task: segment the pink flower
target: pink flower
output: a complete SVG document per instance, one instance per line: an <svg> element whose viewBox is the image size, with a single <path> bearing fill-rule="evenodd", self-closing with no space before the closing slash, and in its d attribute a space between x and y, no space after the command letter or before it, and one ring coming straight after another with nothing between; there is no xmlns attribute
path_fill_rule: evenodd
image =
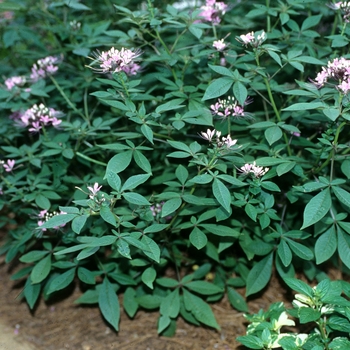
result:
<svg viewBox="0 0 350 350"><path fill-rule="evenodd" d="M258 166L256 166L256 162L254 160L253 164L246 164L239 169L243 175L247 175L251 174L255 176L257 178L261 177L269 171L269 168L265 168Z"/></svg>
<svg viewBox="0 0 350 350"><path fill-rule="evenodd" d="M226 11L228 7L225 3L221 2L216 2L216 0L206 0L206 5L202 6L201 9L202 10L199 15L199 16L205 18L203 19L209 22L212 22L213 25L218 25L221 21L221 20L220 16L225 14Z"/></svg>
<svg viewBox="0 0 350 350"><path fill-rule="evenodd" d="M245 45L247 45L251 43L255 38L254 36L254 32L249 32L251 33L248 33L244 35L240 35L239 37L241 42Z"/></svg>
<svg viewBox="0 0 350 350"><path fill-rule="evenodd" d="M87 188L90 192L89 196L92 200L100 190L102 186L103 185L99 186L99 185L96 181L93 186L87 186Z"/></svg>
<svg viewBox="0 0 350 350"><path fill-rule="evenodd" d="M40 59L32 66L30 78L35 82L49 75L51 75L58 71L58 67L54 65L59 63L59 57L49 56L42 59Z"/></svg>
<svg viewBox="0 0 350 350"><path fill-rule="evenodd" d="M204 139L209 141L210 142L211 142L213 137L214 137L217 132L214 128L214 130L207 129L207 131L205 132L201 132L201 135L200 136Z"/></svg>
<svg viewBox="0 0 350 350"><path fill-rule="evenodd" d="M218 51L223 51L227 45L224 43L224 39L222 39L220 40L214 41L213 43L213 47Z"/></svg>
<svg viewBox="0 0 350 350"><path fill-rule="evenodd" d="M26 81L25 77L19 76L15 76L10 78L9 78L5 80L5 84L8 90L12 90L15 86L19 87L24 85L26 82Z"/></svg>
<svg viewBox="0 0 350 350"><path fill-rule="evenodd" d="M101 73L117 73L122 71L129 75L134 75L140 70L140 66L133 62L141 55L141 51L138 50L134 52L134 51L124 48L118 50L113 47L108 51L103 52L95 54L95 61L93 64L97 63L100 67L99 69L91 68Z"/></svg>
<svg viewBox="0 0 350 350"><path fill-rule="evenodd" d="M3 164L3 168L4 168L6 172L10 172L12 171L15 164L15 160L13 160L9 159L8 161L7 159L7 162Z"/></svg>

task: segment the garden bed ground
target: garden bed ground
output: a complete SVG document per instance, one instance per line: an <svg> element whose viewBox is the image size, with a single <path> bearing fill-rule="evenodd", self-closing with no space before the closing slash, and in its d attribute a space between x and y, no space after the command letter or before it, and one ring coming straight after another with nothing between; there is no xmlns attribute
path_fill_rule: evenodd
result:
<svg viewBox="0 0 350 350"><path fill-rule="evenodd" d="M42 350L61 350L65 349L80 350L104 350L108 349L129 350L177 350L188 349L195 350L214 349L225 350L240 349L239 343L235 341L236 336L245 334L245 320L242 313L234 311L225 297L220 303L211 305L213 310L222 329L220 331L192 326L179 319L176 334L173 338L161 337L157 335L156 325L158 312L151 312L139 311L133 321L122 311L119 334L115 333L102 319L98 307L89 307L72 304L81 294L79 288L75 286L61 293L60 298L46 303L42 299L33 313L31 312L25 302L17 298L23 287L22 283L10 281L10 275L17 270L19 266L4 265L4 256L0 258L0 282L2 287L0 291L0 329L1 337L0 348L4 350L10 349L27 350L33 349ZM269 304L276 301L291 301L292 295L287 295L283 286L277 278L273 277L268 286L258 297L248 301L250 312L257 312L260 308L267 309Z"/></svg>

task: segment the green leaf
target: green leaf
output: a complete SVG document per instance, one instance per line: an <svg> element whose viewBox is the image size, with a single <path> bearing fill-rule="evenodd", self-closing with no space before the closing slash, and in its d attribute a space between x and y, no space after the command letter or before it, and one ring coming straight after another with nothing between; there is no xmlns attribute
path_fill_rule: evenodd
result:
<svg viewBox="0 0 350 350"><path fill-rule="evenodd" d="M181 206L182 202L181 198L177 197L179 198L174 198L167 201L163 204L162 208L161 217L166 217L172 214Z"/></svg>
<svg viewBox="0 0 350 350"><path fill-rule="evenodd" d="M153 132L152 130L148 125L144 124L141 127L141 131L143 134L147 139L147 140L153 144Z"/></svg>
<svg viewBox="0 0 350 350"><path fill-rule="evenodd" d="M296 103L286 108L282 109L282 111L300 111L317 109L323 107L324 107L324 103L320 102L311 102L309 103Z"/></svg>
<svg viewBox="0 0 350 350"><path fill-rule="evenodd" d="M268 141L269 145L271 145L282 138L283 134L282 131L279 126L274 126L265 130L264 134L267 141Z"/></svg>
<svg viewBox="0 0 350 350"><path fill-rule="evenodd" d="M331 227L320 236L318 238L316 242L315 247L316 264L320 264L326 261L328 261L335 252L337 247L337 238L334 226L332 225Z"/></svg>
<svg viewBox="0 0 350 350"><path fill-rule="evenodd" d="M79 267L77 273L79 279L84 283L93 285L96 284L95 277L93 273L89 270L83 267Z"/></svg>
<svg viewBox="0 0 350 350"><path fill-rule="evenodd" d="M120 308L118 299L113 287L106 277L105 277L102 284L99 294L98 301L100 310L106 321L110 323L117 332L119 327L120 312Z"/></svg>
<svg viewBox="0 0 350 350"><path fill-rule="evenodd" d="M160 306L160 312L162 315L166 315L172 318L176 318L178 315L180 311L180 300L179 289L175 289L175 290L171 292L164 298L163 299Z"/></svg>
<svg viewBox="0 0 350 350"><path fill-rule="evenodd" d="M337 108L327 107L322 110L322 111L331 121L335 121L338 117L340 114L340 110Z"/></svg>
<svg viewBox="0 0 350 350"><path fill-rule="evenodd" d="M43 209L49 210L51 206L51 205L50 201L46 197L39 193L38 193L35 198L35 202L38 206L39 207Z"/></svg>
<svg viewBox="0 0 350 350"><path fill-rule="evenodd" d="M65 288L74 280L75 274L75 268L73 268L69 270L60 275L57 276L53 279L51 281L48 288L47 293L48 294L61 290Z"/></svg>
<svg viewBox="0 0 350 350"><path fill-rule="evenodd" d="M320 21L322 17L322 13L321 15L310 16L306 18L303 22L301 27L301 31L303 31L317 25Z"/></svg>
<svg viewBox="0 0 350 350"><path fill-rule="evenodd" d="M129 193L123 193L122 195L126 201L127 201L132 204L134 204L140 206L150 206L151 204L146 198L141 195L137 193L131 192L127 192Z"/></svg>
<svg viewBox="0 0 350 350"><path fill-rule="evenodd" d="M105 179L106 178L108 183L110 187L119 192L121 187L121 180L119 176L114 172L110 171L107 171L105 175Z"/></svg>
<svg viewBox="0 0 350 350"><path fill-rule="evenodd" d="M29 252L20 257L20 259L19 260L24 263L28 263L40 260L42 258L49 253L49 251L45 251L33 250Z"/></svg>
<svg viewBox="0 0 350 350"><path fill-rule="evenodd" d="M300 257L300 258L305 260L309 260L313 259L314 256L311 250L305 246L300 243L294 241L288 238L285 238L289 246L296 256Z"/></svg>
<svg viewBox="0 0 350 350"><path fill-rule="evenodd" d="M228 226L213 224L200 224L200 226L204 228L214 235L225 237L236 237L236 238L240 236L240 232L237 230Z"/></svg>
<svg viewBox="0 0 350 350"><path fill-rule="evenodd" d="M158 263L160 263L160 249L157 243L153 240L147 236L143 236L141 240L142 243L146 246L147 250L148 251L143 251L144 254L150 258Z"/></svg>
<svg viewBox="0 0 350 350"><path fill-rule="evenodd" d="M215 178L212 185L212 189L214 196L219 203L228 212L230 212L231 208L231 196L230 192L226 186L219 179Z"/></svg>
<svg viewBox="0 0 350 350"><path fill-rule="evenodd" d="M199 250L206 246L206 245L208 241L207 237L198 227L194 227L190 234L189 238L192 245L198 249Z"/></svg>
<svg viewBox="0 0 350 350"><path fill-rule="evenodd" d="M130 287L128 287L124 293L123 298L123 305L124 309L128 315L129 317L133 318L135 315L138 309L138 305L139 306L136 300L136 293L134 289Z"/></svg>
<svg viewBox="0 0 350 350"><path fill-rule="evenodd" d="M185 286L185 287L199 294L206 295L211 295L219 293L223 293L224 290L218 286L206 281L191 281L183 285Z"/></svg>
<svg viewBox="0 0 350 350"><path fill-rule="evenodd" d="M33 284L30 278L27 278L24 288L23 294L31 310L34 308L36 301L37 301L40 294L41 288L41 284Z"/></svg>
<svg viewBox="0 0 350 350"><path fill-rule="evenodd" d="M158 334L162 333L166 328L170 326L171 321L170 317L167 315L160 315L158 322ZM191 27L190 28L191 30Z"/></svg>
<svg viewBox="0 0 350 350"><path fill-rule="evenodd" d="M280 188L273 182L269 181L262 181L261 183L261 187L262 187L270 191L279 192L281 192Z"/></svg>
<svg viewBox="0 0 350 350"><path fill-rule="evenodd" d="M135 162L141 169L147 173L152 174L152 169L149 161L140 151L136 150L134 150L133 157L135 161Z"/></svg>
<svg viewBox="0 0 350 350"><path fill-rule="evenodd" d="M135 175L128 178L123 185L121 190L122 192L126 190L132 190L139 186L141 184L147 181L148 179L151 175L149 174L142 174L138 175Z"/></svg>
<svg viewBox="0 0 350 350"><path fill-rule="evenodd" d="M340 202L349 208L350 208L350 193L343 189L339 187L335 186L333 186L332 189L335 195Z"/></svg>
<svg viewBox="0 0 350 350"><path fill-rule="evenodd" d="M246 283L247 285L246 292L246 296L248 296L258 292L264 288L270 280L272 268L273 254L274 253L270 253L270 254L258 262L251 270L248 275Z"/></svg>
<svg viewBox="0 0 350 350"><path fill-rule="evenodd" d="M302 281L295 278L287 277L284 280L285 283L293 290L297 292L305 295L311 298L313 298L314 294L313 289L306 283Z"/></svg>
<svg viewBox="0 0 350 350"><path fill-rule="evenodd" d="M106 178L108 173L110 172L115 173L119 173L126 169L129 165L131 161L132 157L132 151L127 151L114 155L109 161L106 168L106 174L104 178Z"/></svg>
<svg viewBox="0 0 350 350"><path fill-rule="evenodd" d="M157 274L154 268L153 267L149 267L142 273L141 278L142 282L148 287L151 289L153 289L153 282L155 281Z"/></svg>
<svg viewBox="0 0 350 350"><path fill-rule="evenodd" d="M288 245L284 239L283 238L280 242L280 243L278 246L277 252L284 266L286 267L290 265L292 260L292 252Z"/></svg>
<svg viewBox="0 0 350 350"><path fill-rule="evenodd" d="M320 221L329 211L331 207L332 203L330 192L329 188L326 188L315 196L310 201L306 206L304 212L304 220L302 225L301 230Z"/></svg>
<svg viewBox="0 0 350 350"><path fill-rule="evenodd" d="M188 171L184 166L180 164L176 169L175 174L177 178L183 186L185 184L187 180L189 175Z"/></svg>
<svg viewBox="0 0 350 350"><path fill-rule="evenodd" d="M342 161L341 166L341 170L343 173L347 178L348 179L350 179L350 160L347 159L347 160Z"/></svg>
<svg viewBox="0 0 350 350"><path fill-rule="evenodd" d="M301 307L300 309L299 307L298 313L301 325L302 324L303 324L319 320L321 316L321 313L317 310L307 307Z"/></svg>
<svg viewBox="0 0 350 350"><path fill-rule="evenodd" d="M244 345L246 347L250 349L264 349L265 347L263 342L259 337L251 335L247 335L245 336L241 336L237 337L237 341L238 341Z"/></svg>
<svg viewBox="0 0 350 350"><path fill-rule="evenodd" d="M51 270L51 255L47 255L35 265L31 273L31 280L33 284L36 284L42 282L49 274Z"/></svg>
<svg viewBox="0 0 350 350"><path fill-rule="evenodd" d="M116 217L114 213L112 212L110 207L106 205L107 206L103 206L103 204L100 208L100 215L103 220L108 223L115 227L117 227Z"/></svg>
<svg viewBox="0 0 350 350"><path fill-rule="evenodd" d="M248 312L248 306L245 300L245 298L234 289L230 287L227 288L227 293L230 304L237 310L243 312Z"/></svg>
<svg viewBox="0 0 350 350"><path fill-rule="evenodd" d="M191 309L189 310L198 321L208 326L219 330L220 328L211 309L209 305L200 298L184 289L183 290L183 294L185 306L191 305Z"/></svg>
<svg viewBox="0 0 350 350"><path fill-rule="evenodd" d="M342 230L339 227L337 231L338 243L338 250L339 256L341 260L346 266L348 268L350 268L350 245L349 240L346 239L344 234Z"/></svg>
<svg viewBox="0 0 350 350"><path fill-rule="evenodd" d="M157 295L146 294L146 295L141 296L136 298L136 300L141 307L151 310L159 307L163 298Z"/></svg>
<svg viewBox="0 0 350 350"><path fill-rule="evenodd" d="M75 214L58 214L60 215L56 215L51 218L42 225L36 229L51 228L57 228L64 225L78 216Z"/></svg>
<svg viewBox="0 0 350 350"><path fill-rule="evenodd" d="M239 81L236 81L234 84L233 89L233 93L235 97L241 106L244 106L245 102L247 98L248 94L246 87Z"/></svg>
<svg viewBox="0 0 350 350"><path fill-rule="evenodd" d="M227 77L222 77L215 80L208 86L202 99L202 101L205 101L209 99L213 99L221 96L225 94L231 87L234 81L233 78Z"/></svg>
<svg viewBox="0 0 350 350"><path fill-rule="evenodd" d="M89 215L84 214L79 216L78 216L74 218L71 225L72 229L75 233L80 234L80 233L84 226L89 216Z"/></svg>
<svg viewBox="0 0 350 350"><path fill-rule="evenodd" d="M297 162L291 162L287 163L284 163L280 164L276 167L276 171L278 176L282 176L284 174L289 172L295 167L296 163Z"/></svg>
<svg viewBox="0 0 350 350"><path fill-rule="evenodd" d="M82 249L80 253L77 255L76 259L79 261L84 259L94 254L98 251L100 247L89 247Z"/></svg>

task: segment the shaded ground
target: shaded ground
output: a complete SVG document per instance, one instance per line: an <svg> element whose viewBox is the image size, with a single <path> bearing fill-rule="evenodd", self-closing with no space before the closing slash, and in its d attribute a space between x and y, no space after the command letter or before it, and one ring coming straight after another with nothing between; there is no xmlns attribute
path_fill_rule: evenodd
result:
<svg viewBox="0 0 350 350"><path fill-rule="evenodd" d="M9 266L4 264L2 256L0 263L0 281L1 285L0 294L0 332L1 336L0 345L1 350L13 349L24 350L36 349L41 350L61 350L65 349L82 350L107 350L111 349L126 350L206 350L213 349L226 350L241 349L234 338L245 333L245 320L242 314L232 309L228 301L224 299L219 303L211 305L213 310L222 329L218 331L192 326L179 319L176 335L172 338L161 337L157 335L156 325L158 313L139 311L132 321L123 311L121 315L120 330L118 334L111 330L103 320L97 307L90 307L74 305L73 301L81 295L80 289L73 286L66 297L46 304L42 299L34 313L31 313L25 302L17 299L22 287L10 280ZM277 279L273 278L268 287L260 297L249 301L250 312L255 312L262 308L266 309L271 302L286 300L285 291ZM7 335L8 339L4 339L3 334ZM287 300L291 301L291 294ZM11 344L11 339L16 342Z"/></svg>

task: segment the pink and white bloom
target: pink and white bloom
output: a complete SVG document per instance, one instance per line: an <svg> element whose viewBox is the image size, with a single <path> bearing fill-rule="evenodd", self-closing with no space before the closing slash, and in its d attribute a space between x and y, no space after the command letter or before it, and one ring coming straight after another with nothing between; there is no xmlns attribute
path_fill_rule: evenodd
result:
<svg viewBox="0 0 350 350"><path fill-rule="evenodd" d="M254 32L253 31L246 34L241 35L238 37L235 38L244 45L247 46L249 45L256 48L260 46L267 38L267 36L264 30L262 30L260 34L258 34Z"/></svg>
<svg viewBox="0 0 350 350"><path fill-rule="evenodd" d="M202 6L201 9L202 10L199 15L201 17L206 21L210 22L214 25L218 25L221 21L221 16L225 14L228 7L224 2L218 2L215 0L206 0L206 5Z"/></svg>
<svg viewBox="0 0 350 350"><path fill-rule="evenodd" d="M214 41L213 43L213 47L218 51L223 51L226 47L227 46L225 42L224 44L224 39L222 39L220 40Z"/></svg>
<svg viewBox="0 0 350 350"><path fill-rule="evenodd" d="M218 133L222 134L221 133L216 131L215 129L213 130L207 129L207 131L205 132L201 132L201 135L200 136L204 139L209 141L210 142L211 142L213 137L216 136L214 135Z"/></svg>
<svg viewBox="0 0 350 350"><path fill-rule="evenodd" d="M62 113L52 108L47 108L44 104L40 104L39 106L35 104L30 108L23 113L24 114L19 115L19 119L23 126L29 127L29 132L38 132L45 126L51 125L56 128L62 121L56 117L62 115Z"/></svg>
<svg viewBox="0 0 350 350"><path fill-rule="evenodd" d="M13 160L10 159L6 161L6 164L4 161L2 165L6 172L11 172L13 169L16 162L17 161Z"/></svg>
<svg viewBox="0 0 350 350"><path fill-rule="evenodd" d="M93 64L97 64L101 68L97 68L90 67L98 72L103 73L113 73L124 72L128 75L133 75L137 74L141 67L137 64L135 62L141 54L140 50L133 51L129 49L123 48L119 50L113 47L107 51L103 51L102 53L98 52L94 54L95 58Z"/></svg>
<svg viewBox="0 0 350 350"><path fill-rule="evenodd" d="M225 119L229 117L251 117L250 113L245 112L243 106L240 106L233 96L230 96L226 99L220 99L214 104L210 106L211 109L213 114ZM245 106L253 101L251 99L247 99L244 104Z"/></svg>
<svg viewBox="0 0 350 350"><path fill-rule="evenodd" d="M93 186L87 186L87 190L88 189L90 193L89 194L90 199L93 199L100 190L102 188L102 184L100 187L99 185L96 181Z"/></svg>
<svg viewBox="0 0 350 350"><path fill-rule="evenodd" d="M254 160L253 164L246 164L239 169L243 175L247 175L251 174L255 176L257 178L261 177L266 174L269 170L269 168L265 167L265 168L258 166L256 166L256 162Z"/></svg>
<svg viewBox="0 0 350 350"><path fill-rule="evenodd" d="M30 76L31 80L34 82L44 78L49 75L52 75L57 72L58 68L57 65L60 61L58 57L50 56L49 56L42 59L40 59L32 66L31 70L32 72Z"/></svg>
<svg viewBox="0 0 350 350"><path fill-rule="evenodd" d="M6 87L8 90L12 90L15 87L19 87L23 86L26 82L26 78L22 76L16 76L6 79L4 83L5 83Z"/></svg>

